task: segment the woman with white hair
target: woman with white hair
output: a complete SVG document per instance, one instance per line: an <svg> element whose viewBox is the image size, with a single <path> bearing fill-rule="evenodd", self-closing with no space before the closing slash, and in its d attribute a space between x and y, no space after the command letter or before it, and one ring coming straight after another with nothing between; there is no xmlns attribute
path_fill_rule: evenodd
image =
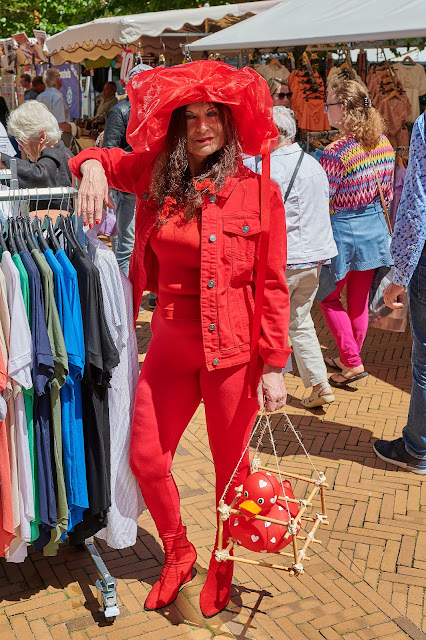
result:
<svg viewBox="0 0 426 640"><path fill-rule="evenodd" d="M8 120L8 133L16 138L20 148L30 160L17 159L17 175L20 188L29 188L64 187L72 185L72 175L68 166L68 161L72 156L71 152L65 146L61 139L62 133L55 118L44 105L36 101L31 100L24 103L12 112ZM0 156L1 162L8 168L12 157L2 152ZM60 200L52 200L51 208L60 208Z"/></svg>
<svg viewBox="0 0 426 640"><path fill-rule="evenodd" d="M337 254L337 249L333 236L329 213L329 188L326 173L315 159L304 152L295 140L296 132L296 122L292 111L282 106L274 106L273 111L273 118L280 134L277 146L271 155L271 177L279 186L284 200L287 230L287 261L286 278L290 295L290 319L289 334L300 376L305 388L312 387L311 395L301 401L306 408L317 407L334 401L332 390L327 380L327 372L311 315L311 308L317 291L321 266ZM257 157L246 160L245 165L261 174L261 163Z"/></svg>

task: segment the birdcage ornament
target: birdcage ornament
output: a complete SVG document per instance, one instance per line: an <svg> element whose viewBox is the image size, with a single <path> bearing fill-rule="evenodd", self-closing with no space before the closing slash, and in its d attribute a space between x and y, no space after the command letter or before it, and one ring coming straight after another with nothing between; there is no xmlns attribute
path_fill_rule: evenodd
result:
<svg viewBox="0 0 426 640"><path fill-rule="evenodd" d="M316 533L322 525L328 525L325 497L325 492L328 487L324 473L317 471L314 464L299 435L284 411L283 415L286 427L291 429L311 464L313 469L313 477L308 477L283 470L279 463L269 415L265 411L258 419L245 449L219 502L218 511L218 541L215 559L219 562L230 560L241 563L288 572L290 576L298 576L304 572L304 563L310 559L308 551L312 545L322 545ZM257 445L250 466L250 472L243 484L235 489L235 495L228 505L226 498L232 482L256 432L258 435ZM259 450L265 432L268 432L275 459L275 467L262 465ZM261 554L274 554L286 560L282 563L270 562L263 558L255 559L233 555L239 546ZM306 483L304 497L298 498L294 495L291 482L293 480L299 484ZM224 541L224 522L229 521L231 536ZM291 552L282 550L291 544Z"/></svg>

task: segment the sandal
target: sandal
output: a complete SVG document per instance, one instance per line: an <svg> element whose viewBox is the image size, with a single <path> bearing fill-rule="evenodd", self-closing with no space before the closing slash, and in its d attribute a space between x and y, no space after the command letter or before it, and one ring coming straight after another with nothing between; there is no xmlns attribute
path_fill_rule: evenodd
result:
<svg viewBox="0 0 426 640"><path fill-rule="evenodd" d="M345 388L349 383L354 382L368 376L368 372L364 372L352 377L350 377L346 376L342 373L337 374L345 380L342 382L337 382L331 377L330 376L329 381L330 385L336 388Z"/></svg>
<svg viewBox="0 0 426 640"><path fill-rule="evenodd" d="M301 399L301 404L306 408L313 408L322 406L325 404L330 404L335 400L335 396L331 394L320 395L322 390L330 385L325 381L317 391L313 391L310 397Z"/></svg>
<svg viewBox="0 0 426 640"><path fill-rule="evenodd" d="M327 357L323 359L325 363L329 368L334 369L337 371L342 371L342 368L338 365L337 364L334 358L328 357L327 359Z"/></svg>

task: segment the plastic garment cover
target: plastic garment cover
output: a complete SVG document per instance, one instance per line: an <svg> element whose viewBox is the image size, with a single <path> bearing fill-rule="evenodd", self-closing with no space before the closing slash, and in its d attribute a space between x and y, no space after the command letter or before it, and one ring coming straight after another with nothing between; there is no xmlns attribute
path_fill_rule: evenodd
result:
<svg viewBox="0 0 426 640"><path fill-rule="evenodd" d="M127 140L135 151L158 153L163 147L172 111L181 106L198 102L214 102L228 105L232 112L244 153L248 155L257 155L269 152L272 144L278 139L278 132L272 118L272 99L266 82L257 72L250 68L237 69L225 63L207 60L194 62L167 68L158 68L133 76L127 86L131 107L130 121L127 130Z"/></svg>

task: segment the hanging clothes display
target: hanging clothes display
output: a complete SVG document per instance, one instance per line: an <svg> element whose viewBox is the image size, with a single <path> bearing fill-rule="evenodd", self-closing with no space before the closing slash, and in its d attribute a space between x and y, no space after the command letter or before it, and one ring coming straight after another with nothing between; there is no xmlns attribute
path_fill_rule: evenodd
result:
<svg viewBox="0 0 426 640"><path fill-rule="evenodd" d="M373 105L379 112L385 120L387 136L394 147L401 146L408 146L409 142L409 136L406 124L411 116L412 106L398 77L394 69L388 63L384 66L372 66L367 75L367 85Z"/></svg>
<svg viewBox="0 0 426 640"><path fill-rule="evenodd" d="M424 67L421 64L413 62L410 57L409 60L396 63L393 66L411 104L411 113L407 120L407 121L413 124L420 114L420 108L419 97L426 94L426 72Z"/></svg>
<svg viewBox="0 0 426 640"><path fill-rule="evenodd" d="M137 482L129 467L130 430L138 371L137 345L132 316L133 298L131 283L120 271L114 254L92 233L88 251L78 243L70 217L64 216L56 233L47 224L44 232L37 217L24 234L25 225L22 219L9 221L8 247L0 251L0 556L11 562L22 562L30 544L47 556L56 555L61 541L67 536L72 544L79 544L95 533L114 548L124 548L136 542L138 517L145 508Z"/></svg>
<svg viewBox="0 0 426 640"><path fill-rule="evenodd" d="M259 64L255 64L253 68L267 81L273 78L277 78L281 80L287 84L290 74L289 70L276 58L272 58L268 63Z"/></svg>
<svg viewBox="0 0 426 640"><path fill-rule="evenodd" d="M326 95L323 80L317 71L306 69L296 70L291 73L288 82L292 95L291 107L294 113L299 129L310 131L322 131L329 130L330 126L328 120L324 107L326 99Z"/></svg>

